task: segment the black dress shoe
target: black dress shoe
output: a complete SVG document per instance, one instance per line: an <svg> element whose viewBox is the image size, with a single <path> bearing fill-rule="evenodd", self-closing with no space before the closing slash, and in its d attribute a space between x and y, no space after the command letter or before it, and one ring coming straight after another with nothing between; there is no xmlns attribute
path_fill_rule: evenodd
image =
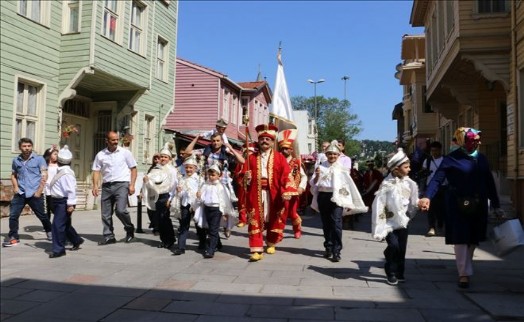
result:
<svg viewBox="0 0 524 322"><path fill-rule="evenodd" d="M340 254L334 254L332 260L334 262L340 262L341 258Z"/></svg>
<svg viewBox="0 0 524 322"><path fill-rule="evenodd" d="M49 258L56 258L61 257L66 255L66 252L64 251L65 252L55 253L54 252L49 255Z"/></svg>
<svg viewBox="0 0 524 322"><path fill-rule="evenodd" d="M469 277L465 276L461 276L463 277L460 277L458 283L458 287L464 289L468 289L470 285L469 281Z"/></svg>
<svg viewBox="0 0 524 322"><path fill-rule="evenodd" d="M209 258L207 259L212 258L214 257L214 254L212 254L206 251L203 255L204 258Z"/></svg>
<svg viewBox="0 0 524 322"><path fill-rule="evenodd" d="M105 245L114 244L116 243L116 239L114 238L108 238L110 239L106 239L103 241L98 242L98 245Z"/></svg>
<svg viewBox="0 0 524 322"><path fill-rule="evenodd" d="M75 244L72 245L74 246L70 249L73 251L79 250L81 245L84 243L84 239L81 239L79 243Z"/></svg>
<svg viewBox="0 0 524 322"><path fill-rule="evenodd" d="M131 242L134 238L134 233L130 232L132 233L128 233L126 234L125 243L127 243Z"/></svg>
<svg viewBox="0 0 524 322"><path fill-rule="evenodd" d="M180 255L185 254L185 249L177 249L172 253L177 256Z"/></svg>
<svg viewBox="0 0 524 322"><path fill-rule="evenodd" d="M158 248L165 248L166 245L162 242L158 244L157 247Z"/></svg>
<svg viewBox="0 0 524 322"><path fill-rule="evenodd" d="M331 250L330 250L326 248L325 251L324 255L322 256L325 258L329 258L333 255L332 254Z"/></svg>

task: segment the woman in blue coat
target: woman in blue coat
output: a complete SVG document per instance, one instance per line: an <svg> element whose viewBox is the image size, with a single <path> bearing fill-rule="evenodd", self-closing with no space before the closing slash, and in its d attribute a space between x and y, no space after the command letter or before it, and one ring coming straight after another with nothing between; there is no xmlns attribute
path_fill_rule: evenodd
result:
<svg viewBox="0 0 524 322"><path fill-rule="evenodd" d="M449 153L443 160L430 182L420 203L422 210L429 209L430 201L437 193L441 184L447 179L448 187L445 197L445 207L446 211L445 218L445 243L454 245L456 263L459 277L458 286L462 288L469 288L470 277L473 273L472 260L474 251L479 242L486 240L488 213L488 198L493 208L498 209L500 204L494 180L486 157L477 151L480 143L480 131L472 128L461 127L457 129L454 135L460 148Z"/></svg>

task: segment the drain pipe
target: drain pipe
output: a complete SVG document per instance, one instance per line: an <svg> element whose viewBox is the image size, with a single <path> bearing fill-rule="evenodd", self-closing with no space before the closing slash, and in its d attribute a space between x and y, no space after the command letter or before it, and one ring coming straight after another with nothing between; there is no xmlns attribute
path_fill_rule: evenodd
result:
<svg viewBox="0 0 524 322"><path fill-rule="evenodd" d="M514 124L513 122L515 136L514 140L515 152L514 160L515 164L514 169L514 194L512 199L515 204L519 202L522 203L515 208L519 209L524 212L522 201L518 196L522 195L520 190L519 181L519 108L519 96L517 82L518 63L517 62L517 53L516 16L516 2L512 0L512 9L511 24L512 28L511 33L512 53L513 57L512 58L513 62L512 67L514 72L513 75L513 80L514 104L513 108L514 120ZM521 222L524 221L524 214L520 214L520 218Z"/></svg>

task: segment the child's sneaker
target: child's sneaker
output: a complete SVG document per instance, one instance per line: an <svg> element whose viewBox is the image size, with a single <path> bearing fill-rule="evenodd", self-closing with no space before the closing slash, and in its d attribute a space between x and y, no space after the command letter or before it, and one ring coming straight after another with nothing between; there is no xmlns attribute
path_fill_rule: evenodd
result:
<svg viewBox="0 0 524 322"><path fill-rule="evenodd" d="M12 237L7 241L6 241L1 245L4 247L10 247L18 245L21 242L17 239Z"/></svg>
<svg viewBox="0 0 524 322"><path fill-rule="evenodd" d="M387 278L387 283L390 285L396 285L398 284L398 280L395 275L389 275Z"/></svg>

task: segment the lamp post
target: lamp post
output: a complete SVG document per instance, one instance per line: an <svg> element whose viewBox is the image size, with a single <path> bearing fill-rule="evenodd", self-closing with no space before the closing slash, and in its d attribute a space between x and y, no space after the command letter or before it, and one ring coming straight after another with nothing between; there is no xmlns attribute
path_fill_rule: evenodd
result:
<svg viewBox="0 0 524 322"><path fill-rule="evenodd" d="M317 122L318 116L317 94L316 93L317 84L325 82L325 80L324 79L320 79L316 81L314 81L310 79L306 80L314 86L314 108L315 128L315 149L318 149L318 126Z"/></svg>
<svg viewBox="0 0 524 322"><path fill-rule="evenodd" d="M346 75L344 76L340 79L344 81L344 100L347 100L346 91L346 84L348 79L349 81L350 77Z"/></svg>

